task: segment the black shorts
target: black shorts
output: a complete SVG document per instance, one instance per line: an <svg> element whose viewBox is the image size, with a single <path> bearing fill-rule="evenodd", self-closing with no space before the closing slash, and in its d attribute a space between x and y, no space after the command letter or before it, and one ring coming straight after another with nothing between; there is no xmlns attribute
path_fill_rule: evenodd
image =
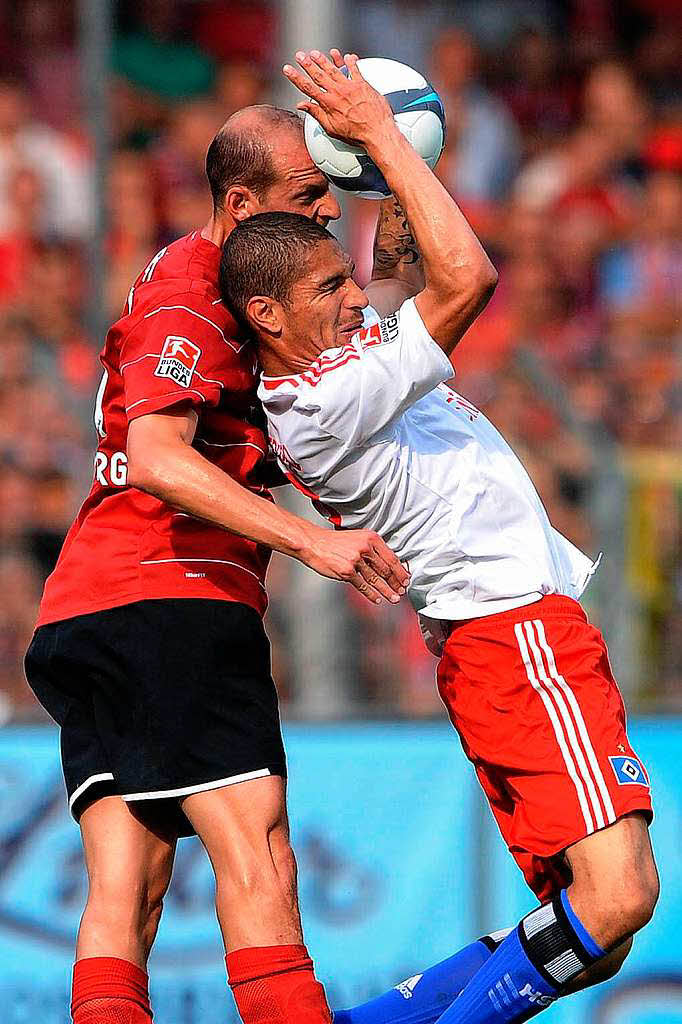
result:
<svg viewBox="0 0 682 1024"><path fill-rule="evenodd" d="M194 833L178 802L186 795L268 775L287 776L277 697L270 669L270 646L259 614L246 605L220 600L170 599L142 601L38 627L25 658L27 681L43 706L61 727L61 756L70 809L77 821L84 808L101 796L116 794L135 806L137 814L158 824L169 823L181 836Z"/></svg>

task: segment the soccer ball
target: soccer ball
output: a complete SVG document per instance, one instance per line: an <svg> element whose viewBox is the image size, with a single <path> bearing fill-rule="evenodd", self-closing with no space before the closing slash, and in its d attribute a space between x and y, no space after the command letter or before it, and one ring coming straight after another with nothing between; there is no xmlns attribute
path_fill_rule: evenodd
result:
<svg viewBox="0 0 682 1024"><path fill-rule="evenodd" d="M358 60L358 67L364 78L388 100L399 129L431 169L435 166L444 148L445 134L445 118L443 104L438 94L421 74L405 64L390 59L377 57ZM310 114L306 114L304 125L306 145L312 160L331 182L341 189L362 198L383 199L391 194L383 175L361 147L353 146L330 136Z"/></svg>

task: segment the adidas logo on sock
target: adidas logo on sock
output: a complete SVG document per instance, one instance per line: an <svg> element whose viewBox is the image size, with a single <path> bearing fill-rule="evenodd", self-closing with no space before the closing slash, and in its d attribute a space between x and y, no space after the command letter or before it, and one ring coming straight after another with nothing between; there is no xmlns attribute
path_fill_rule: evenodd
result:
<svg viewBox="0 0 682 1024"><path fill-rule="evenodd" d="M405 999L412 999L414 989L422 977L422 973L417 975L413 976L394 987Z"/></svg>

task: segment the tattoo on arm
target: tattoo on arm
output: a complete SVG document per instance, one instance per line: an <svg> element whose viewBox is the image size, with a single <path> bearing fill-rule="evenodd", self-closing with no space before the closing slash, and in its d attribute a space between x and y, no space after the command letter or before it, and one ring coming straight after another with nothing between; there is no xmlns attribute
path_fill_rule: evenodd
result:
<svg viewBox="0 0 682 1024"><path fill-rule="evenodd" d="M401 277L409 266L413 268L412 273L422 263L417 245L402 207L396 199L392 198L382 202L376 231L373 254L374 258L372 279L376 280Z"/></svg>

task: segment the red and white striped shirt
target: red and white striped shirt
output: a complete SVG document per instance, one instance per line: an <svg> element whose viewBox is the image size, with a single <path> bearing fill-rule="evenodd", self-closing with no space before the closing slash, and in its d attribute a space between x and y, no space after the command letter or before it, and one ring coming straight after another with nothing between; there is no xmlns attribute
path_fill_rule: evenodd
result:
<svg viewBox="0 0 682 1024"><path fill-rule="evenodd" d="M122 317L110 328L101 357L104 372L96 400L95 423L98 439L92 488L67 536L57 566L45 585L38 625L149 598L196 597L241 601L263 613L267 603L264 582L269 550L181 512L127 484L127 431L132 419L188 402L200 416L193 447L242 485L266 497L270 496L263 483L267 449L256 393L257 381L255 355L220 300L217 288L220 249L195 231L161 250L138 277L129 294Z"/></svg>

